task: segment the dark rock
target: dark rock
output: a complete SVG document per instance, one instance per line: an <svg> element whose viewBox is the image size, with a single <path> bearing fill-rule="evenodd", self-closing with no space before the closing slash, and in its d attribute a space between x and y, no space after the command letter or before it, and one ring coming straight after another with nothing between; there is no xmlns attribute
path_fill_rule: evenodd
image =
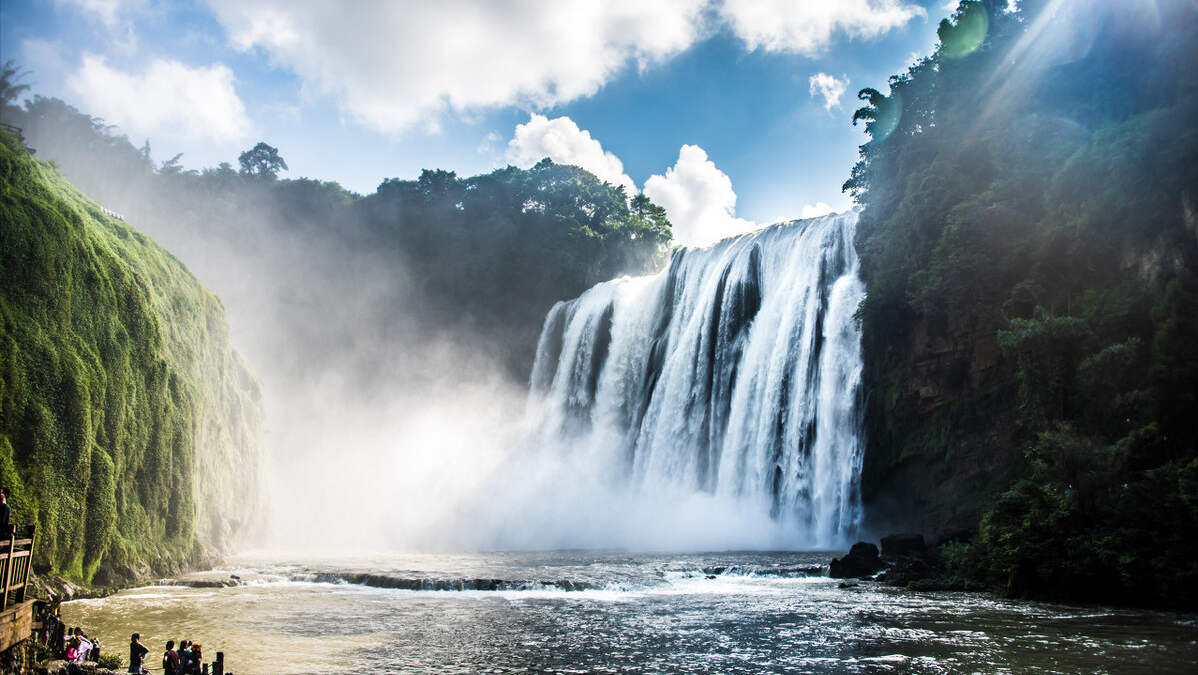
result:
<svg viewBox="0 0 1198 675"><path fill-rule="evenodd" d="M918 534L892 534L881 539L881 556L886 559L890 559L911 556L923 556L927 550L927 546L922 535Z"/></svg>
<svg viewBox="0 0 1198 675"><path fill-rule="evenodd" d="M878 576L878 580L897 586L906 586L912 582L922 580L928 576L929 568L922 558L907 556L891 562L885 572Z"/></svg>
<svg viewBox="0 0 1198 675"><path fill-rule="evenodd" d="M838 589L844 589L858 587L860 584L853 582L842 582L838 584Z"/></svg>
<svg viewBox="0 0 1198 675"><path fill-rule="evenodd" d="M858 578L866 576L883 569L884 565L879 556L877 545L867 542L858 542L853 545L848 553L841 558L833 558L829 566L829 576L833 578Z"/></svg>

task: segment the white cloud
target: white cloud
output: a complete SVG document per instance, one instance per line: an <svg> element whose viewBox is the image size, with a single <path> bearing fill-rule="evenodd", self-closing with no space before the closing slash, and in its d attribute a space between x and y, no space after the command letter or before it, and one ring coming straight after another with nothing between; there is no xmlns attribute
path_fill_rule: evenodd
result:
<svg viewBox="0 0 1198 675"><path fill-rule="evenodd" d="M577 165L596 175L599 179L617 185L623 185L628 196L637 194L638 190L633 180L625 173L622 161L612 153L604 150L599 141L591 137L588 131L580 129L575 122L568 117L549 118L533 113L528 123L517 125L514 137L509 143L506 155L508 162L527 169L545 157L550 157L555 163Z"/></svg>
<svg viewBox="0 0 1198 675"><path fill-rule="evenodd" d="M699 38L706 0L612 0L605 2L562 2L558 0L444 0L435 3L416 0L359 0L349 5L318 0L208 0L234 47L243 50L262 49L276 65L294 71L310 92L335 97L344 115L369 128L394 134L416 127L435 129L443 115L510 105L549 107L595 93L603 84L633 63L643 68L686 50Z"/></svg>
<svg viewBox="0 0 1198 675"><path fill-rule="evenodd" d="M228 67L218 64L207 67L192 68L174 60L154 60L142 74L123 73L108 66L102 56L84 55L82 68L68 79L67 85L82 98L85 109L134 137L168 138L188 141L241 142L250 135L252 125L233 86L234 76Z"/></svg>
<svg viewBox="0 0 1198 675"><path fill-rule="evenodd" d="M817 202L815 206L809 205L804 205L801 211L801 219L813 218L826 215L833 213L833 209L829 204L822 202Z"/></svg>
<svg viewBox="0 0 1198 675"><path fill-rule="evenodd" d="M685 246L706 246L721 239L758 228L756 223L735 217L736 196L729 177L715 166L702 148L694 145L684 145L680 150L678 162L663 175L653 175L645 183L644 194L657 204L665 208L672 224L676 243Z"/></svg>
<svg viewBox="0 0 1198 675"><path fill-rule="evenodd" d="M873 38L900 26L916 16L926 15L924 8L903 0L839 0L833 3L826 0L723 0L720 13L732 28L735 34L746 42L750 50L763 49L767 51L790 52L813 56L824 50L838 33L852 38Z"/></svg>
<svg viewBox="0 0 1198 675"><path fill-rule="evenodd" d="M840 99L849 84L849 78L840 79L822 72L810 77L809 82L809 89L812 97L823 97L825 110L830 111L835 107L840 107Z"/></svg>

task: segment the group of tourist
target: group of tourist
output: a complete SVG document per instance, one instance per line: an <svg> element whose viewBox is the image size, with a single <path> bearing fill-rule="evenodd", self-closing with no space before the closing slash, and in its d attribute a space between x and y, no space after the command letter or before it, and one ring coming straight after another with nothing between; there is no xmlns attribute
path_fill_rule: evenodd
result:
<svg viewBox="0 0 1198 675"><path fill-rule="evenodd" d="M40 630L34 633L38 641L50 647L52 652L73 663L94 662L99 660L101 646L99 640L87 636L80 627L68 628L61 620L59 613L61 600L51 595L51 600L41 605L37 611L40 619ZM207 665L203 661L202 645L189 640L180 641L177 651L175 640L168 640L160 663L164 675L208 675ZM141 643L139 633L133 633L130 641L128 673L147 673L150 668L145 661L150 649ZM10 508L7 502L9 492L7 487L0 487L0 534L6 534L11 538ZM222 655L218 654L217 661L212 663L215 675L224 675Z"/></svg>
<svg viewBox="0 0 1198 675"><path fill-rule="evenodd" d="M164 675L201 675L202 671L206 673L203 662L202 645L186 640L180 642L177 651L175 640L168 640L165 645L165 650L162 656L161 667ZM131 637L129 673L141 673L146 672L145 662L149 649L140 642L140 633L133 633Z"/></svg>
<svg viewBox="0 0 1198 675"><path fill-rule="evenodd" d="M63 656L67 661L74 662L97 661L101 646L99 641L93 638L89 638L80 627L67 630L63 638Z"/></svg>

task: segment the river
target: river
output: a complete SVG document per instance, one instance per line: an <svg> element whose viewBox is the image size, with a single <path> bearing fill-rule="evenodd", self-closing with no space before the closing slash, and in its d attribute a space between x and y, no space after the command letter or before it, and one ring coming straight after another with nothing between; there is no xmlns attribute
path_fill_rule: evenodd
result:
<svg viewBox="0 0 1198 675"><path fill-rule="evenodd" d="M830 554L742 552L678 555L571 551L527 554L302 556L265 553L242 555L215 570L170 583L127 590L106 598L64 603L61 614L68 625L81 625L110 651L126 657L129 634L139 631L154 657L168 639L202 642L207 661L224 651L227 671L238 675L324 673L472 674L477 673L662 673L718 674L796 673L1093 673L1162 675L1198 672L1198 615L1151 611L1069 606L1003 599L983 594L908 591L868 582L847 589L821 574Z"/></svg>

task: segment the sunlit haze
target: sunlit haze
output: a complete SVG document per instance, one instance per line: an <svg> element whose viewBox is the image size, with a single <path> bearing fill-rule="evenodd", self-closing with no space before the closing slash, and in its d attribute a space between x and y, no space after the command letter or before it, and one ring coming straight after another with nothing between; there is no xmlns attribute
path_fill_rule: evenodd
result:
<svg viewBox="0 0 1198 675"><path fill-rule="evenodd" d="M12 60L25 72L31 95L55 96L114 127L139 147L147 141L157 164L175 157L189 170L236 162L239 154L261 140L277 148L289 167L280 178L314 177L368 195L387 178L414 179L426 168L476 175L510 164L527 169L546 156L561 164L577 164L632 195L642 192L667 210L677 244L701 247L775 222L847 210L851 200L840 190L865 136L850 123L861 87L883 87L887 77L933 49L937 22L952 11L939 0L769 1L660 0L610 3L358 2L348 6L311 1L155 3L138 0L27 2L0 3L0 61ZM225 302L233 340L265 382L272 518L264 545L312 549L333 543L370 549L500 546L763 547L839 543L832 539L788 540L776 531L767 506L752 514L729 511L727 497L657 494L660 504L624 502L599 481L579 480L589 465L560 459L531 466L508 456L528 433L527 380L497 367L493 335L430 335L403 309L421 283L383 256L368 259L324 247L266 207L244 226L257 245L232 249L176 224L169 207L147 207L131 194L108 208L140 215L132 223L175 254ZM505 485L504 511L487 499L496 484ZM575 516L603 512L605 517L583 522Z"/></svg>

